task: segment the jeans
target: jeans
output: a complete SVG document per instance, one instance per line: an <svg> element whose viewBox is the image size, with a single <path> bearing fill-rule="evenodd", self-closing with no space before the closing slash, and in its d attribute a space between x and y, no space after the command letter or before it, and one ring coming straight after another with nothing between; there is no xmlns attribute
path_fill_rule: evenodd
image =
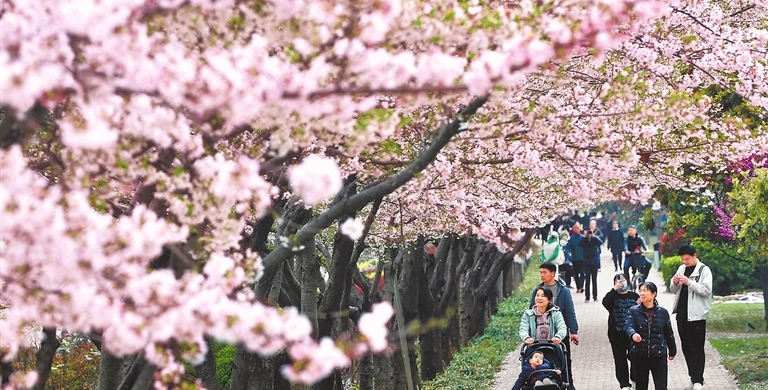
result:
<svg viewBox="0 0 768 390"><path fill-rule="evenodd" d="M680 338L682 351L685 358L689 376L692 383L699 383L703 384L704 380L703 376L705 363L705 355L704 348L706 332L706 320L693 321L677 320L678 330L678 334Z"/></svg>
<svg viewBox="0 0 768 390"><path fill-rule="evenodd" d="M666 355L665 356L646 358L648 357L632 357L632 364L636 382L636 390L648 390L649 382L649 371L653 378L654 384L656 390L668 390L668 359Z"/></svg>
<svg viewBox="0 0 768 390"><path fill-rule="evenodd" d="M629 269L631 266L632 270L632 274L635 274L636 270L634 265L631 260L632 260L632 256L625 256L624 258L623 269L624 275L627 281L628 281L632 280L629 274Z"/></svg>

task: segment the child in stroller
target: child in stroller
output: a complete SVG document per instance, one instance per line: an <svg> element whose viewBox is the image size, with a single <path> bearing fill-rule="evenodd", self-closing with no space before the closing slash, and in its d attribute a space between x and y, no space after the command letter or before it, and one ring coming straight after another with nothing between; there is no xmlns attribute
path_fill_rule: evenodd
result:
<svg viewBox="0 0 768 390"><path fill-rule="evenodd" d="M567 363L565 345L561 344L556 345L550 341L538 340L529 345L523 344L521 352L521 359L523 362L522 370L512 390L559 390L568 388L568 384L563 382L563 378L568 378L566 363Z"/></svg>

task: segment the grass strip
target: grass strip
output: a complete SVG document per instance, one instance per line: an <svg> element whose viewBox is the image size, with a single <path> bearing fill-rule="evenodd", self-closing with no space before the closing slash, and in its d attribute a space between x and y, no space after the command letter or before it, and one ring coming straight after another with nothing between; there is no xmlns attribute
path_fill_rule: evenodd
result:
<svg viewBox="0 0 768 390"><path fill-rule="evenodd" d="M711 338L709 341L721 356L721 364L733 374L736 376L741 390L764 390L768 388L768 335L766 336L743 338Z"/></svg>
<svg viewBox="0 0 768 390"><path fill-rule="evenodd" d="M768 335L761 333L765 330L764 309L763 303L718 303L713 305L712 310L707 319L707 333L713 336L708 339L721 356L721 364L738 379L740 390L763 390L768 389ZM754 330L748 327L747 323L753 326ZM744 333L747 329L751 333Z"/></svg>
<svg viewBox="0 0 768 390"><path fill-rule="evenodd" d="M521 318L524 310L528 308L531 292L534 286L540 283L538 262L532 259L525 272L524 281L512 296L501 302L498 312L491 320L483 335L476 338L465 348L453 356L453 360L443 373L439 374L433 381L423 383L423 390L476 390L489 388L497 372L499 372L502 364L507 355L518 348L520 344L517 335Z"/></svg>

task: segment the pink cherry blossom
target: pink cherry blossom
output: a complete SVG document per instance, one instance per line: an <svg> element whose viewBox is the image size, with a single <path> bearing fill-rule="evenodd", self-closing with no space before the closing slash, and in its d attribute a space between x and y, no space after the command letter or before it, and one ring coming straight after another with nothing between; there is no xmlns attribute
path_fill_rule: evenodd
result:
<svg viewBox="0 0 768 390"><path fill-rule="evenodd" d="M302 199L308 206L313 206L325 200L334 195L341 189L342 183L341 172L336 162L330 159L321 157L317 155L311 155L307 157L298 165L291 167L289 171L289 178L291 187Z"/></svg>
<svg viewBox="0 0 768 390"><path fill-rule="evenodd" d="M363 222L357 218L348 218L345 222L341 224L340 228L340 232L346 236L353 240L357 240L362 236L364 228Z"/></svg>

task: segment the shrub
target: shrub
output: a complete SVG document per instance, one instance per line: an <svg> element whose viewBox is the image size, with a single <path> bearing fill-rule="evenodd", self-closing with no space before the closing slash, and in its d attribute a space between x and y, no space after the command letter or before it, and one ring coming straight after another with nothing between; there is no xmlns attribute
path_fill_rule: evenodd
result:
<svg viewBox="0 0 768 390"><path fill-rule="evenodd" d="M715 244L703 239L695 239L692 243L696 249L698 258L711 269L713 276L713 295L729 295L734 292L762 289L760 276L758 271L751 262L736 257L720 245ZM671 278L682 263L679 256L662 257L662 273L665 283L668 289Z"/></svg>
<svg viewBox="0 0 768 390"><path fill-rule="evenodd" d="M662 256L673 256L677 255L677 251L682 245L686 243L685 238L685 231L682 229L680 229L672 235L668 232L663 234L659 241L660 243L660 252Z"/></svg>
<svg viewBox="0 0 768 390"><path fill-rule="evenodd" d="M665 284L668 290L669 289L669 285L672 277L682 263L680 256L670 256L668 257L664 257L661 259L662 275Z"/></svg>
<svg viewBox="0 0 768 390"><path fill-rule="evenodd" d="M735 250L730 250L722 245L715 244L709 241L701 239L694 239L693 244L696 249L698 258L712 269L713 277L713 294L718 295L729 295L735 292L741 292L751 290L762 290L760 274L751 261L737 257Z"/></svg>

